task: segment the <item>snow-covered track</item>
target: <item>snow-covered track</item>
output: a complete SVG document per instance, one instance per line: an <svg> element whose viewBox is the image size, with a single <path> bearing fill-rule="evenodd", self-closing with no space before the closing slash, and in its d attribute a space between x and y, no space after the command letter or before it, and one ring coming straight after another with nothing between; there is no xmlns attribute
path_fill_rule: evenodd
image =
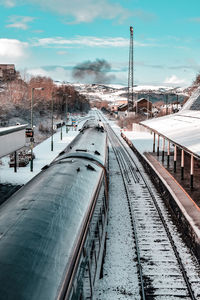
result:
<svg viewBox="0 0 200 300"><path fill-rule="evenodd" d="M141 299L199 299L197 293L199 282L199 278L191 279L187 272L184 264L179 253L178 246L175 244L173 236L165 219L152 189L140 170L141 168L135 162L136 157L134 158L135 154L130 155L120 138L116 135L109 125L105 125L108 132L109 138L116 156L118 162L126 192L128 206L131 220L132 228L133 241L135 248L141 292Z"/></svg>

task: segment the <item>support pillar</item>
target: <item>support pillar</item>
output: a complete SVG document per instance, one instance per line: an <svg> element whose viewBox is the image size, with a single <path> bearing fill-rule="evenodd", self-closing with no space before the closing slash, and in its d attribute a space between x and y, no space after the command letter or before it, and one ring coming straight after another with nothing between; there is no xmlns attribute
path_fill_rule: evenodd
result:
<svg viewBox="0 0 200 300"><path fill-rule="evenodd" d="M169 168L170 158L170 141L168 141L168 145L167 158L167 168Z"/></svg>
<svg viewBox="0 0 200 300"><path fill-rule="evenodd" d="M17 151L15 151L14 154L14 172L17 172Z"/></svg>
<svg viewBox="0 0 200 300"><path fill-rule="evenodd" d="M163 136L163 144L162 157L162 161L164 164L164 160L165 146L165 138Z"/></svg>
<svg viewBox="0 0 200 300"><path fill-rule="evenodd" d="M194 157L195 156L191 155L191 161L190 176L190 188L193 189L193 182L194 168Z"/></svg>
<svg viewBox="0 0 200 300"><path fill-rule="evenodd" d="M153 152L155 152L155 133L154 131L153 144Z"/></svg>
<svg viewBox="0 0 200 300"><path fill-rule="evenodd" d="M157 147L157 156L159 156L159 144L160 136L158 134Z"/></svg>
<svg viewBox="0 0 200 300"><path fill-rule="evenodd" d="M174 149L174 173L176 173L176 169L177 155L177 147L175 144Z"/></svg>
<svg viewBox="0 0 200 300"><path fill-rule="evenodd" d="M181 180L185 179L184 178L184 151L182 148L181 153Z"/></svg>

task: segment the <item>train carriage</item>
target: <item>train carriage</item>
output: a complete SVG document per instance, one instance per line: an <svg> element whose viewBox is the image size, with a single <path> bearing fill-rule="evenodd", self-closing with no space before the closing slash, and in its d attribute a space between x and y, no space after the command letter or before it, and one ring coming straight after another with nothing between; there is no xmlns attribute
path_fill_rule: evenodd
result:
<svg viewBox="0 0 200 300"><path fill-rule="evenodd" d="M73 143L50 165L16 193L0 207L0 298L5 299L92 299L94 284L100 275L102 260L104 253L105 230L106 226L108 205L106 172L107 162L107 137L105 132L99 132L94 124L88 123Z"/></svg>

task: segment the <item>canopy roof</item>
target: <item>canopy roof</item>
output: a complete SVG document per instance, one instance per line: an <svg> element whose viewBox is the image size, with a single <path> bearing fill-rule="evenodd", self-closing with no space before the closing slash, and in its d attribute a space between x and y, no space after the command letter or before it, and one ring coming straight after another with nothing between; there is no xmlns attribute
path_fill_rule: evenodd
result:
<svg viewBox="0 0 200 300"><path fill-rule="evenodd" d="M140 123L141 124L162 136L166 137L169 140L180 147L193 154L200 159L200 88L198 88L192 95L187 102L183 107L181 111L177 113L158 118L154 118Z"/></svg>

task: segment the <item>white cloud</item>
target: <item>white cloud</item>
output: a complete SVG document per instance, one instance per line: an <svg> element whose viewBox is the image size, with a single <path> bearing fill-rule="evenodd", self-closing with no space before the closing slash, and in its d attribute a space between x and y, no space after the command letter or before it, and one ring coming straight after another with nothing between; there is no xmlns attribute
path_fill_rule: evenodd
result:
<svg viewBox="0 0 200 300"><path fill-rule="evenodd" d="M195 18L190 18L188 19L190 23L191 22L200 23L200 17L193 17Z"/></svg>
<svg viewBox="0 0 200 300"><path fill-rule="evenodd" d="M14 62L19 60L22 58L26 57L28 44L15 39L0 39L0 61L3 62L7 61L12 62Z"/></svg>
<svg viewBox="0 0 200 300"><path fill-rule="evenodd" d="M186 83L186 80L185 79L181 79L179 78L175 75L171 75L171 76L166 78L164 82L166 84L178 85L182 85Z"/></svg>
<svg viewBox="0 0 200 300"><path fill-rule="evenodd" d="M35 18L34 17L24 16L10 16L8 22L11 24L6 25L6 27L11 28L15 28L24 30L28 29L28 23L32 22Z"/></svg>
<svg viewBox="0 0 200 300"><path fill-rule="evenodd" d="M50 70L46 70L42 68L38 68L26 70L29 75L36 76L43 76L50 77L54 80L65 81L72 81L71 70L67 70L61 67L56 67Z"/></svg>
<svg viewBox="0 0 200 300"><path fill-rule="evenodd" d="M10 7L10 8L15 6L16 2L15 4L15 0L3 0L5 1L1 0L0 3L0 4L4 4L6 7Z"/></svg>
<svg viewBox="0 0 200 300"><path fill-rule="evenodd" d="M67 51L57 51L57 54L60 55L66 55L67 53Z"/></svg>
<svg viewBox="0 0 200 300"><path fill-rule="evenodd" d="M74 1L68 0L47 0L49 1L43 0L0 0L0 4L2 4L8 7L12 7L16 5L31 3L41 7L42 9L52 11L57 14L64 16L65 20L69 22L77 23L86 22L92 22L95 18L112 19L118 18L120 20L126 19L130 16L130 12L122 7L119 3L111 3L107 0L98 0L100 1L92 0L72 0Z"/></svg>
<svg viewBox="0 0 200 300"><path fill-rule="evenodd" d="M97 47L128 47L129 45L129 39L128 39L121 37L102 37L102 38L91 36L77 36L74 38L70 39L66 39L61 37L45 38L39 39L33 42L34 47L35 46L39 46L57 48L70 48L78 46ZM134 44L137 47L150 47L155 46L147 43L143 43L135 41Z"/></svg>

